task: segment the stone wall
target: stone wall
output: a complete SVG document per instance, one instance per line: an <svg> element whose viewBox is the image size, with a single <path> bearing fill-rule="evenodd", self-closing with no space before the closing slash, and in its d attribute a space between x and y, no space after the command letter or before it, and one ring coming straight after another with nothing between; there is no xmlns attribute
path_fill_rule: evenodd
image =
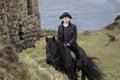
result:
<svg viewBox="0 0 120 80"><path fill-rule="evenodd" d="M40 17L38 9L38 0L0 0L0 45L2 46L10 44L14 45L16 47L17 51L22 51L23 49L32 48L30 47L35 47L35 42L39 39L40 31Z"/></svg>

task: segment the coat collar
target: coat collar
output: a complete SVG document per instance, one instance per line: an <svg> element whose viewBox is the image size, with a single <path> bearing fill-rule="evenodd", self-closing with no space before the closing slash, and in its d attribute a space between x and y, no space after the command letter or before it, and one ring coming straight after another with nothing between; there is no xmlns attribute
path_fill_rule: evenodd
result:
<svg viewBox="0 0 120 80"><path fill-rule="evenodd" d="M69 20L69 25L68 26L72 25L72 24ZM63 26L64 21L62 21L61 24Z"/></svg>

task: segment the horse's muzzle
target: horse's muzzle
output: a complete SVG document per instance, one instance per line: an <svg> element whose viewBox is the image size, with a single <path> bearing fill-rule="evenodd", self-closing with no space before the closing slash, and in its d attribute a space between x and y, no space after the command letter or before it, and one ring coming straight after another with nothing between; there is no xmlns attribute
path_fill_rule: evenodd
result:
<svg viewBox="0 0 120 80"><path fill-rule="evenodd" d="M47 59L46 58L46 63L49 64L51 64L51 61Z"/></svg>

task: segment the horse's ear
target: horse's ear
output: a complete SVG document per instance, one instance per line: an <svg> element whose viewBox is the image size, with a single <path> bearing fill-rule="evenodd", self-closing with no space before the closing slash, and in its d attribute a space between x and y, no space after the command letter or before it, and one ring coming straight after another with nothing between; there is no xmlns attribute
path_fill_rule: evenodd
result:
<svg viewBox="0 0 120 80"><path fill-rule="evenodd" d="M46 42L48 42L48 37L46 35Z"/></svg>
<svg viewBox="0 0 120 80"><path fill-rule="evenodd" d="M54 35L52 39L55 41L56 40L55 37Z"/></svg>

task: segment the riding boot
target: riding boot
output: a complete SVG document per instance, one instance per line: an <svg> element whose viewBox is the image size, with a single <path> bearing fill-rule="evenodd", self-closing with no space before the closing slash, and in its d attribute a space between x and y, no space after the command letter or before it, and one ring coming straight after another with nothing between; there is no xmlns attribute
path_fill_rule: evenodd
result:
<svg viewBox="0 0 120 80"><path fill-rule="evenodd" d="M75 75L75 77L78 78L80 76L78 75L79 69L82 65L82 59L77 59L76 61L75 72L76 70Z"/></svg>
<svg viewBox="0 0 120 80"><path fill-rule="evenodd" d="M78 78L79 77L78 72L79 72L77 67L76 66L75 78Z"/></svg>

